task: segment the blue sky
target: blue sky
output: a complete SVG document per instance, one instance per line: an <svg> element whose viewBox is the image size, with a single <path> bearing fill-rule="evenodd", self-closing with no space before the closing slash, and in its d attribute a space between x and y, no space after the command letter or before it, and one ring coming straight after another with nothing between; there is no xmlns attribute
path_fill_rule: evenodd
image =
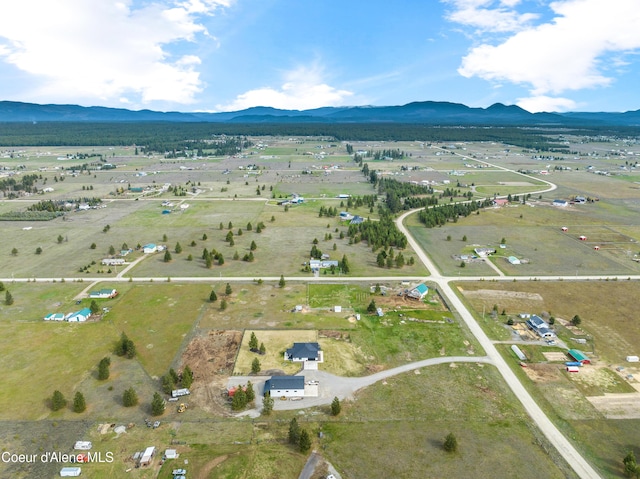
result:
<svg viewBox="0 0 640 479"><path fill-rule="evenodd" d="M0 99L41 103L66 103L140 109L191 111L226 111L258 106L297 109L351 105L395 105L428 100L459 102L476 107L487 107L494 103L517 104L530 111L623 111L640 109L640 9L637 0L402 0L396 2L371 0L22 0L0 3Z"/></svg>

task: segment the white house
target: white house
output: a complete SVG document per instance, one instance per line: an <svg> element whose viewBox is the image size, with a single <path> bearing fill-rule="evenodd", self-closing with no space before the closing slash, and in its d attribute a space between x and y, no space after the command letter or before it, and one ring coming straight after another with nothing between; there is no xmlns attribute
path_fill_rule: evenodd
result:
<svg viewBox="0 0 640 479"><path fill-rule="evenodd" d="M318 369L318 363L323 362L323 353L318 343L317 342L313 343L294 343L292 348L286 350L284 354L284 358L286 361L299 362L303 362L304 369Z"/></svg>
<svg viewBox="0 0 640 479"><path fill-rule="evenodd" d="M305 383L304 376L273 376L265 382L265 393L269 392L272 398L281 397L304 397L304 387Z"/></svg>
<svg viewBox="0 0 640 479"><path fill-rule="evenodd" d="M51 313L46 315L43 319L46 321L62 321L65 319L65 315L62 313Z"/></svg>
<svg viewBox="0 0 640 479"><path fill-rule="evenodd" d="M556 336L554 332L550 328L549 324L544 321L543 319L536 315L532 315L527 321L527 325L541 337L545 339L550 339Z"/></svg>
<svg viewBox="0 0 640 479"><path fill-rule="evenodd" d="M72 313L71 313L66 317L66 321L71 322L84 322L88 319L91 314L91 310L88 308L84 308L79 311Z"/></svg>
<svg viewBox="0 0 640 479"><path fill-rule="evenodd" d="M147 253L146 254L150 253L154 253L158 250L156 244L151 243L143 246L143 253Z"/></svg>
<svg viewBox="0 0 640 479"><path fill-rule="evenodd" d="M89 298L98 299L108 299L116 297L118 293L116 289L112 289L108 288L110 289L103 289L92 291L89 294Z"/></svg>

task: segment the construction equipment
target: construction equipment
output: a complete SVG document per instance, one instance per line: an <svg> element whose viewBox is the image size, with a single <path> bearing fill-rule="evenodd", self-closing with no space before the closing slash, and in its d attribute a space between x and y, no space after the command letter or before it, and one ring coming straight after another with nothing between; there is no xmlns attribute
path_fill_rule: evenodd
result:
<svg viewBox="0 0 640 479"><path fill-rule="evenodd" d="M178 414L179 413L183 413L187 409L187 405L184 403L180 403L177 409Z"/></svg>

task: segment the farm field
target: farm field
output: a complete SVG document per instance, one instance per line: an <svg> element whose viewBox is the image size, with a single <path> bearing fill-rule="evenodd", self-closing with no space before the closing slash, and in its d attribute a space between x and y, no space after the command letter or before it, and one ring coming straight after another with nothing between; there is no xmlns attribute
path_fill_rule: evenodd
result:
<svg viewBox="0 0 640 479"><path fill-rule="evenodd" d="M636 348L640 341L640 328L636 319L635 297L640 291L638 281L620 281L545 282L497 282L458 283L458 288L480 317L483 310L489 311L495 303L500 311L506 310L508 316L514 317L521 312L553 315L556 320L556 328L559 338L572 347L578 347L595 360L595 366L586 366L576 377L566 373L560 364L549 363L541 356L540 351L555 349L524 343L521 348L534 363L520 369L508 347L504 346L501 351L514 366L514 370L536 397L539 404L556 416L563 431L571 437L580 438L579 447L587 457L591 457L606 477L619 477L620 471L610 460L633 446L640 415L635 397L640 391L638 380L629 381L624 377L630 373L637 379L640 369L625 361L626 355L637 354ZM625 410L616 410L615 418L608 418L607 399L627 396L629 405ZM577 314L583 320L578 328L571 327L567 322ZM586 344L575 344L571 338L585 338ZM595 447L593 441L597 433L601 447ZM623 374L616 370L616 366L624 366ZM504 316L497 320L487 319L491 322L505 321ZM590 396L600 401L589 401Z"/></svg>

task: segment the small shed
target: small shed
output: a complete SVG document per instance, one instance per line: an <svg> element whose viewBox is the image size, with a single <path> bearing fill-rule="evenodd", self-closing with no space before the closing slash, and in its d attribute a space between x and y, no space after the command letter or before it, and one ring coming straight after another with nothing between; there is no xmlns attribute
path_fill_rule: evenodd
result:
<svg viewBox="0 0 640 479"><path fill-rule="evenodd" d="M640 358L637 356L627 356L626 359L627 362L639 362Z"/></svg>
<svg viewBox="0 0 640 479"><path fill-rule="evenodd" d="M580 362L582 365L587 364L591 364L591 362L589 358L581 351L576 349L569 349L568 354L571 358L577 362Z"/></svg>
<svg viewBox="0 0 640 479"><path fill-rule="evenodd" d="M517 345L512 345L511 348L513 352L514 352L518 359L522 361L526 361L527 359L526 355L521 351Z"/></svg>
<svg viewBox="0 0 640 479"><path fill-rule="evenodd" d="M140 466L148 466L151 462L155 453L155 447L151 446L146 448L140 459Z"/></svg>
<svg viewBox="0 0 640 479"><path fill-rule="evenodd" d="M65 467L60 470L60 476L63 477L77 477L81 475L81 468L79 467Z"/></svg>
<svg viewBox="0 0 640 479"><path fill-rule="evenodd" d="M507 259L510 264L515 265L520 265L521 263L521 262L517 257L513 256L509 256Z"/></svg>
<svg viewBox="0 0 640 479"><path fill-rule="evenodd" d="M166 449L164 455L166 459L176 459L178 456L178 454L176 450L174 449Z"/></svg>
<svg viewBox="0 0 640 479"><path fill-rule="evenodd" d="M579 367L575 366L566 366L566 371L572 373L578 373L579 371Z"/></svg>
<svg viewBox="0 0 640 479"><path fill-rule="evenodd" d="M342 306L337 305L335 306L334 307L334 312L339 313L343 312L342 311Z"/></svg>

